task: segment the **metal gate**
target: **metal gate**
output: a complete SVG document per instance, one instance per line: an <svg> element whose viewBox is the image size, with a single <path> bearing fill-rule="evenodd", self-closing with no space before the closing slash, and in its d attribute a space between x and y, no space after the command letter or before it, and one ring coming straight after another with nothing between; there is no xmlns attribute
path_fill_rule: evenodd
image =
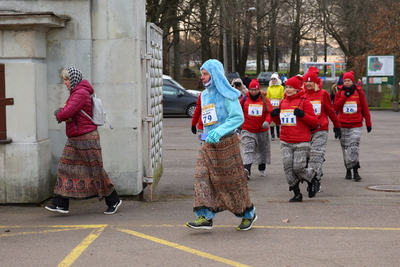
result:
<svg viewBox="0 0 400 267"><path fill-rule="evenodd" d="M145 61L146 59L147 101L147 115L145 119L148 124L148 161L146 173L146 177L144 177L144 182L148 184L150 193L150 200L152 200L152 192L161 178L163 172L162 157L162 130L163 108L162 102L163 100L163 94L162 89L163 81L162 77L163 73L162 50L162 30L153 23L147 23L147 54L142 56Z"/></svg>

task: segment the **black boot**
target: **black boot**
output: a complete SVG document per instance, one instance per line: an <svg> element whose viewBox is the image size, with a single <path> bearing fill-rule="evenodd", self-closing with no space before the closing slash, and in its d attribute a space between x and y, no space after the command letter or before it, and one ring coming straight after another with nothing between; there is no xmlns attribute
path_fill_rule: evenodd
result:
<svg viewBox="0 0 400 267"><path fill-rule="evenodd" d="M354 176L354 180L357 181L361 181L361 179L362 179L358 173L359 163L354 167L353 168Z"/></svg>
<svg viewBox="0 0 400 267"><path fill-rule="evenodd" d="M346 174L345 179L351 180L352 178L351 169L347 169L347 170Z"/></svg>
<svg viewBox="0 0 400 267"><path fill-rule="evenodd" d="M320 187L320 183L315 174L311 182L308 182L308 187L307 189L309 198L311 198L315 197L316 193L318 192Z"/></svg>
<svg viewBox="0 0 400 267"><path fill-rule="evenodd" d="M302 194L300 192L299 185L297 184L294 186L289 188L289 191L293 191L294 193L294 197L289 200L291 202L302 202Z"/></svg>
<svg viewBox="0 0 400 267"><path fill-rule="evenodd" d="M251 165L253 164L245 164L244 166L245 170L247 173L247 178L249 181L251 174Z"/></svg>
<svg viewBox="0 0 400 267"><path fill-rule="evenodd" d="M270 126L271 137L271 141L274 141L275 139L274 130L274 126Z"/></svg>

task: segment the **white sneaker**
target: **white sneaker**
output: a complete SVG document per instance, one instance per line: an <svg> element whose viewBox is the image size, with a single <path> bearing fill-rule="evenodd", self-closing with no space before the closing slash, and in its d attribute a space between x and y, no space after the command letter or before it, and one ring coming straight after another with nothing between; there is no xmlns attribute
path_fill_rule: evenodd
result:
<svg viewBox="0 0 400 267"><path fill-rule="evenodd" d="M265 177L266 176L266 172L264 171L259 171L259 176L261 177Z"/></svg>

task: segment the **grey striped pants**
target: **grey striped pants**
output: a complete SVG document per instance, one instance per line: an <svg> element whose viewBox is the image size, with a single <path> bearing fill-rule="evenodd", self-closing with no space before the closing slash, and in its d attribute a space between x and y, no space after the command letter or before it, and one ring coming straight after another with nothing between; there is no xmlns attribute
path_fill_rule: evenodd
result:
<svg viewBox="0 0 400 267"><path fill-rule="evenodd" d="M306 168L309 156L310 150L310 142L294 143L288 143L281 141L281 151L283 158L283 165L285 174L289 187L293 187L300 182L304 181L311 182L311 180L314 176L316 172L313 168L309 167Z"/></svg>
<svg viewBox="0 0 400 267"><path fill-rule="evenodd" d="M354 167L359 166L359 146L362 133L362 127L358 127L356 128L341 128L342 134L342 138L341 136L340 142L342 149L344 162L347 169L350 169Z"/></svg>
<svg viewBox="0 0 400 267"><path fill-rule="evenodd" d="M315 170L316 170L317 174L317 179L320 180L322 175L322 164L323 164L326 151L328 135L328 131L326 130L321 130L323 131L319 131L312 134L311 138L310 147L311 145L310 151L309 166Z"/></svg>

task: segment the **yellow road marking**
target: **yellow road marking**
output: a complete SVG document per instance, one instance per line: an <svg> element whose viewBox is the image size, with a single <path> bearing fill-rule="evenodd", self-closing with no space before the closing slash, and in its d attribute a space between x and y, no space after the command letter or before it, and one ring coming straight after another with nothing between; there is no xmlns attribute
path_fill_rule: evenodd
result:
<svg viewBox="0 0 400 267"><path fill-rule="evenodd" d="M137 232L132 230L124 229L116 227L115 229L119 231L133 235L142 238L158 243L168 246L187 252L206 258L226 264L237 267L250 267L250 266L233 261L207 253L203 252L184 246L171 242L151 236Z"/></svg>
<svg viewBox="0 0 400 267"><path fill-rule="evenodd" d="M58 266L59 267L67 267L73 264L78 257L82 254L91 243L93 243L96 238L102 233L106 226L104 226L93 230L76 248L68 255L64 259Z"/></svg>
<svg viewBox="0 0 400 267"><path fill-rule="evenodd" d="M0 237L11 236L23 235L34 234L48 233L55 232L68 231L75 230L79 230L83 228L67 228L65 229L59 229L45 230L33 232L22 232L14 233L0 234Z"/></svg>
<svg viewBox="0 0 400 267"><path fill-rule="evenodd" d="M316 230L367 230L391 231L400 231L400 228L393 228L387 227L389 228L381 227L321 227L317 226L313 227L303 226L252 226L252 228L269 229L302 229L307 230L309 229ZM161 225L130 225L128 226L143 227L182 227L186 228L188 226L184 225L173 225L163 224ZM215 225L212 227L217 228L235 228L238 226L230 225Z"/></svg>

